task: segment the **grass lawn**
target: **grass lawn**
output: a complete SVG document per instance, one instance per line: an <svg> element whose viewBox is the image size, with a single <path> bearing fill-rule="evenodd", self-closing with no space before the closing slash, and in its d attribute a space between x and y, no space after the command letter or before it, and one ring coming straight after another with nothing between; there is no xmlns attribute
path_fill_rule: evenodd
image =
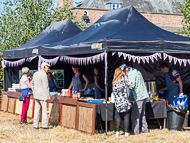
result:
<svg viewBox="0 0 190 143"><path fill-rule="evenodd" d="M109 131L107 137L105 134L101 134L96 131L96 135L91 135L83 133L80 132L72 129L68 129L58 126L54 126L56 127L50 126L52 128L48 130L38 129L39 130L33 129L32 123L33 119L28 119L29 124L27 125L21 125L19 124L20 120L20 116L18 116L8 113L1 111L0 112L0 142L20 142L18 143L31 142L37 143L42 142L56 142L71 143L100 143L98 142L105 143L129 143L127 142L134 143L186 143L190 143L190 128L187 128L183 131L177 132L173 131L169 131L166 129L160 130L158 129L150 130L150 133L142 133L139 135L132 135L128 137L124 137L124 132L120 132L121 135L117 138L115 136L115 131L110 132Z"/></svg>

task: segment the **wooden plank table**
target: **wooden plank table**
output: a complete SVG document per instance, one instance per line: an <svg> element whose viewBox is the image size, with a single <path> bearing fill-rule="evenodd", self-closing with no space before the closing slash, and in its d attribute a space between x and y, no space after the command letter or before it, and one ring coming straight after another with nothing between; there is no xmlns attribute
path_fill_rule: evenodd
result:
<svg viewBox="0 0 190 143"><path fill-rule="evenodd" d="M78 102L77 99L75 99L67 97L61 97L51 96L51 100L48 100L49 112L49 119L50 123L57 125L63 126L63 127L75 129L86 133L93 134L95 133L95 126L96 108L96 104L82 102ZM7 91L9 92L2 92L2 95L1 110L6 111L13 114L20 115L22 111L22 103L23 102L19 101L19 96L22 94L19 92L11 92ZM31 94L30 99L29 108L27 113L27 117L29 118L33 118L34 116L35 104L35 100Z"/></svg>

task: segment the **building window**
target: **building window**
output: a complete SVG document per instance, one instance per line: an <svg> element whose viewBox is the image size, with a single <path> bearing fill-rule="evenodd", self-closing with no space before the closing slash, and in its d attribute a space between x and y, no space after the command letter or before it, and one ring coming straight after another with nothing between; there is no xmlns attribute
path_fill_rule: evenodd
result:
<svg viewBox="0 0 190 143"><path fill-rule="evenodd" d="M112 9L117 9L121 7L121 4L112 4Z"/></svg>

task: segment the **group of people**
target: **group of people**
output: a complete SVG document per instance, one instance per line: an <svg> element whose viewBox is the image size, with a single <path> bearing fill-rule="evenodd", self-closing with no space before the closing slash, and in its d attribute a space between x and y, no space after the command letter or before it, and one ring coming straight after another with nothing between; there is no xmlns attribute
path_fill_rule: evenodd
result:
<svg viewBox="0 0 190 143"><path fill-rule="evenodd" d="M116 117L116 137L120 136L119 135L119 128L121 121L121 116L123 113L124 117L124 126L125 136L129 136L129 127L130 115L131 113L132 129L133 134L139 134L140 132L141 131L145 133L149 132L148 127L145 116L145 109L146 99L149 97L147 92L143 78L139 70L133 68L128 65L124 64L123 63L120 67L115 70L114 77L112 82L113 88L113 93L115 96ZM130 90L133 91L133 95L134 99L133 103L129 101L128 96L130 94Z"/></svg>
<svg viewBox="0 0 190 143"><path fill-rule="evenodd" d="M32 89L34 100L35 98L35 107L34 116L33 127L36 129L40 128L39 127L40 109L42 109L42 129L48 129L49 127L49 119L48 102L47 102L50 98L50 94L48 78L48 73L50 69L50 65L47 63L42 63L41 66L41 70L35 72L32 80L29 76L29 68L25 67L22 68L22 72L23 74L20 80L21 88L21 95L25 97L25 101L23 101L23 107L21 115L21 120L20 124L27 124L27 112L29 104L30 96L30 89Z"/></svg>
<svg viewBox="0 0 190 143"><path fill-rule="evenodd" d="M47 63L42 63L41 66L41 70L35 72L32 80L29 76L29 68L25 67L22 68L22 72L23 74L20 80L22 95L23 96L25 97L25 101L23 101L23 107L21 116L21 120L20 124L27 124L27 112L29 104L31 88L33 92L33 97L35 100L35 105L34 118L33 127L38 130L39 126L40 108L42 108L42 128L44 129L48 129L49 119L48 102L47 102L50 98L50 92L55 91L56 88L59 88L58 84L57 84L55 79L52 78L52 75L50 71L49 73L50 67L51 66ZM75 66L71 66L74 73L71 83L68 89L72 89L73 92L80 92L82 97L85 90L86 90L89 83L89 82L88 78L84 74L79 71L79 67ZM94 78L95 88L95 98L100 100L102 92L104 92L103 84L103 78L99 70L99 68L94 68L94 72L95 74ZM85 85L83 89L83 87L82 80L85 80Z"/></svg>
<svg viewBox="0 0 190 143"><path fill-rule="evenodd" d="M149 132L145 116L145 112L146 106L145 108L147 98L149 97L143 78L140 72L140 71L129 66L129 64L122 64L120 67L115 70L114 77L112 83L113 90L112 94L116 95L115 96L116 118L116 137L120 136L119 135L119 128L121 121L121 116L123 113L124 119L124 126L125 136L129 136L129 124L130 118L131 116L132 128L132 134L139 134L140 132L147 133ZM169 102L169 104L173 104L174 96L180 95L178 96L181 97L183 96L183 86L182 81L179 74L175 69L169 68L168 63L164 62L160 64L160 67L161 71L165 73L166 87L160 90L162 92L166 90L168 94L166 98ZM133 100L132 102L128 99L132 91L133 96Z"/></svg>
<svg viewBox="0 0 190 143"><path fill-rule="evenodd" d="M112 83L113 87L113 93L115 96L116 118L116 136L119 136L119 128L121 121L121 115L124 114L125 136L129 136L129 122L131 116L132 126L132 134L139 134L140 132L147 133L149 132L148 127L145 116L145 107L147 98L149 97L142 75L139 70L133 68L128 65L130 64L123 64L118 68L116 69L114 75ZM48 101L50 98L50 94L49 92L55 88L59 88L55 81L52 79L52 75L50 72L49 74L50 66L48 63L41 63L41 70L35 72L32 79L28 77L29 73L29 69L26 67L22 68L22 72L23 74L20 80L21 87L22 91L22 96L25 96L25 100L23 103L23 108L21 116L21 124L27 124L27 112L29 104L30 88L33 92L33 96L35 100L35 107L33 127L38 130L39 126L40 108L42 108L42 129L48 129L49 121ZM170 68L167 63L163 62L160 66L162 72L166 73L166 84L167 88L163 88L161 91L168 90L168 96L169 104L173 104L173 99L175 95L183 96L182 87L182 82L178 72ZM73 92L80 92L83 97L83 92L88 88L89 81L85 74L81 73L78 66L71 66L74 73L71 83L68 89L72 89ZM105 92L104 87L103 78L99 69L97 66L94 70L95 77L94 75L95 99L101 99L101 94ZM134 102L129 101L128 96L132 91L134 99ZM85 83L84 89L83 86L82 79Z"/></svg>
<svg viewBox="0 0 190 143"><path fill-rule="evenodd" d="M74 65L73 64L72 69L74 73L74 77L73 75L71 83L68 89L72 89L72 93L75 92L80 92L81 97L85 96L84 95L84 91L87 90L89 82L89 81L85 74L81 72L80 71L79 67ZM95 91L94 98L96 99L100 99L102 95L105 91L104 90L104 84L103 77L101 73L99 68L95 67L94 70L94 75L95 73L94 80L94 85ZM84 89L83 86L83 82L81 81L85 81Z"/></svg>

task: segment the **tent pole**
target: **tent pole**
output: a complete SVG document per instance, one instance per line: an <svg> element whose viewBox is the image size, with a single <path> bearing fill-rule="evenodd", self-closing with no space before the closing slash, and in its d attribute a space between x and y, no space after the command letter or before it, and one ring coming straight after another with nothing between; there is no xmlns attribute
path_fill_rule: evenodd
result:
<svg viewBox="0 0 190 143"><path fill-rule="evenodd" d="M5 84L5 69L3 69L3 82L2 80L3 84L3 91L8 91L7 85L6 87ZM1 101L2 101L2 100L1 99Z"/></svg>
<svg viewBox="0 0 190 143"><path fill-rule="evenodd" d="M106 50L105 52L105 96L106 104L105 109L106 107L106 124L105 122L106 130L106 136L107 134L107 105L108 91L108 84L107 77L107 73L108 65L107 67L108 60L107 62L108 58L107 60L107 54L108 54Z"/></svg>
<svg viewBox="0 0 190 143"><path fill-rule="evenodd" d="M41 68L41 63L40 56L38 56L38 72Z"/></svg>

